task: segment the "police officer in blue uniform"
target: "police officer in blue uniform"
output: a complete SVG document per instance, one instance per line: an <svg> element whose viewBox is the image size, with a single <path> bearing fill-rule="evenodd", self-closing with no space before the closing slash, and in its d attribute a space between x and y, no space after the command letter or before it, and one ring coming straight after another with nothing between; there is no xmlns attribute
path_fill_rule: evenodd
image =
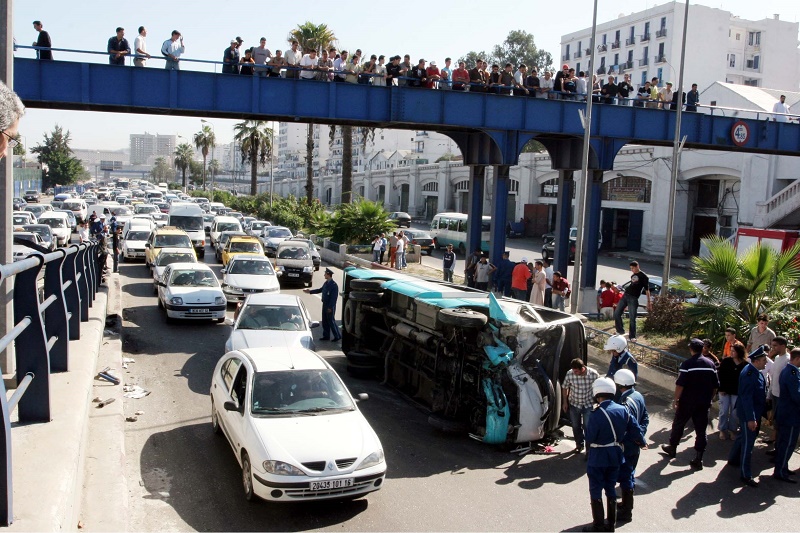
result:
<svg viewBox="0 0 800 533"><path fill-rule="evenodd" d="M616 394L616 386L613 380L606 378L599 378L592 384L593 394L599 404L590 416L585 433L585 438L588 449L587 474L589 481L590 501L593 520L592 524L583 530L588 531L614 531L617 513L616 486L621 466L624 462L623 443L627 441L636 442L644 442L641 428L625 407L612 401ZM607 503L606 521L604 524L603 492L605 492Z"/></svg>
<svg viewBox="0 0 800 533"><path fill-rule="evenodd" d="M702 355L704 344L702 340L694 338L688 343L692 356L680 365L679 374L675 387L673 405L676 411L668 444L661 447L663 453L671 458L675 457L678 444L682 438L685 427L690 419L693 423L696 437L694 447L696 456L690 461L690 465L695 471L703 468L702 460L707 444L707 436L708 416L712 401L719 386L719 380L715 364L712 360Z"/></svg>
<svg viewBox="0 0 800 533"><path fill-rule="evenodd" d="M622 441L624 461L620 468L618 481L621 489L622 501L618 508L617 520L622 521L631 521L634 503L635 473L641 449L645 449L647 445L644 439L649 425L649 417L644 398L634 387L636 379L632 371L622 368L615 373L614 378L619 396L617 402L626 408L631 416L637 423L641 429L642 440L635 440L631 434Z"/></svg>
<svg viewBox="0 0 800 533"><path fill-rule="evenodd" d="M638 377L638 364L634 357L627 349L627 341L623 335L614 335L609 338L605 344L604 349L610 352L612 356L607 373L606 377L613 379L616 372L620 369L627 367L633 373L634 377Z"/></svg>
<svg viewBox="0 0 800 533"><path fill-rule="evenodd" d="M762 371L766 365L769 346L760 346L749 355L749 362L740 373L737 406L737 412L741 426L741 430L729 454L728 463L732 466L740 468L740 477L744 484L751 487L758 487L759 483L753 478L751 468L751 460L753 447L760 429L761 419L766 409L766 383Z"/></svg>
<svg viewBox="0 0 800 533"><path fill-rule="evenodd" d="M336 306L339 294L338 286L333 279L333 272L327 267L324 272L325 281L321 288L312 290L304 288L304 292L311 294L321 294L322 304L322 321L323 334L320 340L329 340L338 341L342 338L335 318Z"/></svg>
<svg viewBox="0 0 800 533"><path fill-rule="evenodd" d="M778 427L778 440L776 444L775 466L773 477L781 481L792 483L798 482L788 476L793 474L788 467L788 462L797 444L800 426L800 348L793 348L790 353L790 360L781 372L779 377L780 393L778 400L778 408L775 416Z"/></svg>

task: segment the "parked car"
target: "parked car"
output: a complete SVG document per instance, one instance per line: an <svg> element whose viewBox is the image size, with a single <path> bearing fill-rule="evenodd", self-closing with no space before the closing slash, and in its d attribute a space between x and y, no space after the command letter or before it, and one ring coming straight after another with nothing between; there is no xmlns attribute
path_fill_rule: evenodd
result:
<svg viewBox="0 0 800 533"><path fill-rule="evenodd" d="M413 230L404 230L404 235L408 236L411 244L420 246L422 254L423 252L430 256L435 247L433 237L427 231Z"/></svg>
<svg viewBox="0 0 800 533"><path fill-rule="evenodd" d="M168 322L174 319L212 319L222 324L225 318L227 303L218 281L210 267L203 263L173 263L165 268L163 275L157 283L158 287L158 306L165 309Z"/></svg>
<svg viewBox="0 0 800 533"><path fill-rule="evenodd" d="M319 326L318 322L312 320L300 297L294 295L262 292L248 295L238 309L232 324L233 328L225 346L226 351L267 346L302 347L315 350L311 329Z"/></svg>
<svg viewBox="0 0 800 533"><path fill-rule="evenodd" d="M294 237L286 240L302 242L308 245L315 271L319 271L321 263L321 256L318 249L316 245L312 240L299 237Z"/></svg>
<svg viewBox="0 0 800 533"><path fill-rule="evenodd" d="M192 251L185 248L174 248L168 247L163 249L156 258L152 271L154 292L158 294L158 282L162 277L167 266L176 263L197 263L198 261L195 254Z"/></svg>
<svg viewBox="0 0 800 533"><path fill-rule="evenodd" d="M261 236L261 240L264 246L265 252L268 257L275 257L278 246L282 241L293 237L291 230L282 226L268 226L263 229Z"/></svg>
<svg viewBox="0 0 800 533"><path fill-rule="evenodd" d="M40 195L39 191L33 190L26 190L24 193L23 198L26 202L31 203L38 203L40 200Z"/></svg>
<svg viewBox="0 0 800 533"><path fill-rule="evenodd" d="M411 217L408 213L404 212L391 212L387 220L395 223L399 227L404 227L410 228L411 222Z"/></svg>
<svg viewBox="0 0 800 533"><path fill-rule="evenodd" d="M36 223L43 225L46 225L50 227L56 242L56 246L67 246L69 243L71 235L71 229L69 225L69 220L66 214L53 211L51 212L47 212L41 215Z"/></svg>
<svg viewBox="0 0 800 533"><path fill-rule="evenodd" d="M542 260L552 260L554 256L555 244L555 234L553 233L543 234ZM569 260L570 262L574 261L575 249L577 237L577 227L571 227L569 235ZM602 245L602 235L598 234L597 248L599 250Z"/></svg>
<svg viewBox="0 0 800 533"><path fill-rule="evenodd" d="M13 209L14 211L18 211L23 209L27 204L27 202L22 198L18 197L14 197L12 201Z"/></svg>
<svg viewBox="0 0 800 533"><path fill-rule="evenodd" d="M77 219L74 213L67 209L54 210L55 213L62 213L66 214L71 232L77 232Z"/></svg>
<svg viewBox="0 0 800 533"><path fill-rule="evenodd" d="M23 226L23 230L26 231L36 233L42 238L45 247L52 251L56 250L57 244L57 240L50 226L45 224L28 224Z"/></svg>
<svg viewBox="0 0 800 533"><path fill-rule="evenodd" d="M263 256L237 255L232 257L226 267L221 270L222 278L222 288L228 302L244 299L248 294L267 292L280 292L280 286L277 275L268 258Z"/></svg>
<svg viewBox="0 0 800 533"><path fill-rule="evenodd" d="M29 204L22 209L31 213L37 218L43 213L47 211L52 211L54 210L52 206L48 204L34 204L36 205Z"/></svg>
<svg viewBox="0 0 800 533"><path fill-rule="evenodd" d="M279 244L276 252L275 267L279 275L279 280L282 286L289 283L299 283L304 284L307 288L311 286L313 281L314 265L309 246L304 241L284 240Z"/></svg>
<svg viewBox="0 0 800 533"><path fill-rule="evenodd" d="M146 250L145 246L151 234L151 228L142 229L136 226L126 232L123 231L124 238L122 241L122 260L145 259L146 254Z"/></svg>
<svg viewBox="0 0 800 533"><path fill-rule="evenodd" d="M225 435L241 467L244 497L248 500L259 498L279 502L353 498L381 489L385 477L386 464L380 440L358 408L356 402L332 367L319 355L303 348L275 347L231 351L221 358L214 369L210 388L212 429ZM367 395L359 395L360 400L367 400Z"/></svg>

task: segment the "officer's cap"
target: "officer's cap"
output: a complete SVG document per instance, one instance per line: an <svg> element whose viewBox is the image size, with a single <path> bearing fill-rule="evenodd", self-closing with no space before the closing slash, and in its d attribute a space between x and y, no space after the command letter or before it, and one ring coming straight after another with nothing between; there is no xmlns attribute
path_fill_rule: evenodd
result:
<svg viewBox="0 0 800 533"><path fill-rule="evenodd" d="M769 350L769 348L763 345L761 346L760 346L755 350L751 353L749 355L750 360L754 360L762 357L766 357L767 353Z"/></svg>

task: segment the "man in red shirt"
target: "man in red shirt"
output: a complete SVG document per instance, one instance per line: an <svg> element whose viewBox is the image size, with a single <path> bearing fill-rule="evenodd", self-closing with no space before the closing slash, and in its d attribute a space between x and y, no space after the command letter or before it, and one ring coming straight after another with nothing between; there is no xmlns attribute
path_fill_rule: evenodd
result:
<svg viewBox="0 0 800 533"><path fill-rule="evenodd" d="M464 90L469 87L469 73L465 67L465 62L461 60L458 64L458 68L454 70L452 76L453 86L453 90Z"/></svg>
<svg viewBox="0 0 800 533"><path fill-rule="evenodd" d="M513 297L518 300L527 301L526 297L528 286L528 279L530 279L532 275L528 263L527 258L523 257L519 263L512 269L512 276L511 285Z"/></svg>
<svg viewBox="0 0 800 533"><path fill-rule="evenodd" d="M427 69L426 68L427 79L426 88L436 88L436 85L441 78L441 74L435 61L431 61Z"/></svg>
<svg viewBox="0 0 800 533"><path fill-rule="evenodd" d="M614 308L617 298L617 293L612 288L612 284L609 282L605 282L605 290L601 293L600 298L601 307L600 311L601 317L607 320L611 320L613 318Z"/></svg>
<svg viewBox="0 0 800 533"><path fill-rule="evenodd" d="M554 307L562 311L562 313L565 309L565 302L570 294L570 289L569 284L559 271L553 273L553 288L552 286L554 301Z"/></svg>

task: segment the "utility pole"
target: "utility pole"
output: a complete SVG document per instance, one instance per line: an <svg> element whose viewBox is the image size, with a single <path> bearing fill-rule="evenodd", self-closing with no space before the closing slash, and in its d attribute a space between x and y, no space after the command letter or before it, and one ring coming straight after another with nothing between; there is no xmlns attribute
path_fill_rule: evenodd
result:
<svg viewBox="0 0 800 533"><path fill-rule="evenodd" d="M0 231L0 264L11 264L13 260L12 247L13 243L12 228L9 222L12 218L13 178L13 156L0 159L0 216L2 231ZM13 0L0 0L0 20L5 21L0 23L0 80L13 90ZM0 335L6 335L14 326L13 315L13 278L2 281L0 285ZM4 374L10 374L15 372L13 343L0 356L0 365Z"/></svg>

